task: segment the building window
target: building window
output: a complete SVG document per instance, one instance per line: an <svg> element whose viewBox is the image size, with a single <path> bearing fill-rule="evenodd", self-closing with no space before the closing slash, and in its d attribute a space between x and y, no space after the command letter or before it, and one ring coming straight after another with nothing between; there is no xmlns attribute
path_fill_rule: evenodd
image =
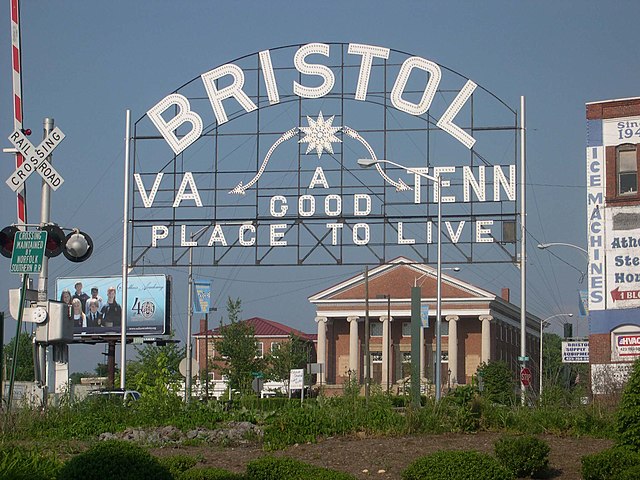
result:
<svg viewBox="0 0 640 480"><path fill-rule="evenodd" d="M371 361L374 363L382 363L382 352L377 351L373 351L372 353L371 351Z"/></svg>
<svg viewBox="0 0 640 480"><path fill-rule="evenodd" d="M278 351L280 347L280 342L272 342L270 346L271 351L272 353Z"/></svg>
<svg viewBox="0 0 640 480"><path fill-rule="evenodd" d="M637 165L636 149L634 145L623 145L616 148L616 163L617 185L617 195L630 195L637 194L638 190Z"/></svg>
<svg viewBox="0 0 640 480"><path fill-rule="evenodd" d="M263 342L256 342L256 344L258 356L257 358L263 358L264 354L264 346Z"/></svg>
<svg viewBox="0 0 640 480"><path fill-rule="evenodd" d="M381 322L372 321L374 322L370 322L370 335L373 337L382 337L383 331L383 326Z"/></svg>
<svg viewBox="0 0 640 480"><path fill-rule="evenodd" d="M411 323L409 322L403 322L402 325L402 336L405 337L411 337Z"/></svg>

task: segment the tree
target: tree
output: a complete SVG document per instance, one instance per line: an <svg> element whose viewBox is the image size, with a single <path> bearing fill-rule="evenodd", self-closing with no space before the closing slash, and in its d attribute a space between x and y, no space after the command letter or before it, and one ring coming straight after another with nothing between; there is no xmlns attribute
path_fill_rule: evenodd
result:
<svg viewBox="0 0 640 480"><path fill-rule="evenodd" d="M505 405L512 405L515 401L515 382L513 373L505 361L491 361L490 362L481 364L478 368L477 372L479 379L481 378L483 387L482 390L482 395L492 402Z"/></svg>
<svg viewBox="0 0 640 480"><path fill-rule="evenodd" d="M138 359L127 364L127 377L130 387L145 395L162 395L173 394L180 388L183 378L179 370L180 361L185 357L185 349L174 343L169 343L165 346L145 345L141 347L135 347Z"/></svg>
<svg viewBox="0 0 640 480"><path fill-rule="evenodd" d="M229 297L227 301L227 315L230 323L227 325L221 324L220 331L221 338L214 342L216 352L221 358L221 362L215 364L214 368L227 377L230 389L237 389L242 393L250 393L253 376L252 373L261 371L264 364L263 359L259 358L259 354L253 328L250 324L239 320L241 311L241 300Z"/></svg>
<svg viewBox="0 0 640 480"><path fill-rule="evenodd" d="M640 405L640 360L636 360L633 366L632 372L623 391L622 398L617 413L615 428L617 435L618 443L622 445L628 445L636 450L640 450L640 408L637 407Z"/></svg>
<svg viewBox="0 0 640 480"><path fill-rule="evenodd" d="M308 361L309 343L292 333L286 342L282 343L265 358L267 378L277 381L283 381L287 385L290 370L295 369L304 368Z"/></svg>
<svg viewBox="0 0 640 480"><path fill-rule="evenodd" d="M34 381L35 377L33 357L33 347L32 338L27 332L20 332L18 339L18 351L15 381ZM13 338L4 348L6 371L7 376L6 380L10 380L11 370L13 363L13 359L16 337Z"/></svg>
<svg viewBox="0 0 640 480"><path fill-rule="evenodd" d="M543 333L543 382L544 388L551 388L555 386L560 386L562 382L562 374L563 370L562 357L562 339L559 335L550 333Z"/></svg>

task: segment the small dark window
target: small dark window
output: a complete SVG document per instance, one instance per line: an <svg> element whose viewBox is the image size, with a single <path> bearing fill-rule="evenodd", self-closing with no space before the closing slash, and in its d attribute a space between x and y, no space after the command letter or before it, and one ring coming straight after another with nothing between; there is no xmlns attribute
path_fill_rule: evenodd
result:
<svg viewBox="0 0 640 480"><path fill-rule="evenodd" d="M637 194L638 190L637 163L636 149L635 146L625 145L617 148L616 164L617 182L617 191L618 195L630 195Z"/></svg>

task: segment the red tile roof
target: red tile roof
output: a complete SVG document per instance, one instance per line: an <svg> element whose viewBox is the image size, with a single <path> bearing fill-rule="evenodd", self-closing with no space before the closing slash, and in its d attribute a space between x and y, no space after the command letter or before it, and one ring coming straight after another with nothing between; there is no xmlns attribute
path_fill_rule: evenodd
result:
<svg viewBox="0 0 640 480"><path fill-rule="evenodd" d="M256 337L263 337L286 336L293 334L303 339L310 340L316 340L317 334L308 334L292 328L286 325L270 320L259 317L255 317L241 321L246 322L253 326ZM212 330L209 330L209 335L214 336L220 336L220 326ZM200 332L194 335L197 336L204 336L205 332Z"/></svg>

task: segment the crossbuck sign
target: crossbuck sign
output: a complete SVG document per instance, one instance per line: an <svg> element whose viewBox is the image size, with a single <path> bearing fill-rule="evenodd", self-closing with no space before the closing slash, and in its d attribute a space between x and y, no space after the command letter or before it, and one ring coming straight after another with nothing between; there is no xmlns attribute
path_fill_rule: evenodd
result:
<svg viewBox="0 0 640 480"><path fill-rule="evenodd" d="M65 181L46 159L61 142L65 137L64 133L56 126L36 148L20 130L15 130L9 137L9 139L19 152L24 156L25 160L6 181L7 185L15 192L34 171L37 171L53 190L57 190L62 184Z"/></svg>

